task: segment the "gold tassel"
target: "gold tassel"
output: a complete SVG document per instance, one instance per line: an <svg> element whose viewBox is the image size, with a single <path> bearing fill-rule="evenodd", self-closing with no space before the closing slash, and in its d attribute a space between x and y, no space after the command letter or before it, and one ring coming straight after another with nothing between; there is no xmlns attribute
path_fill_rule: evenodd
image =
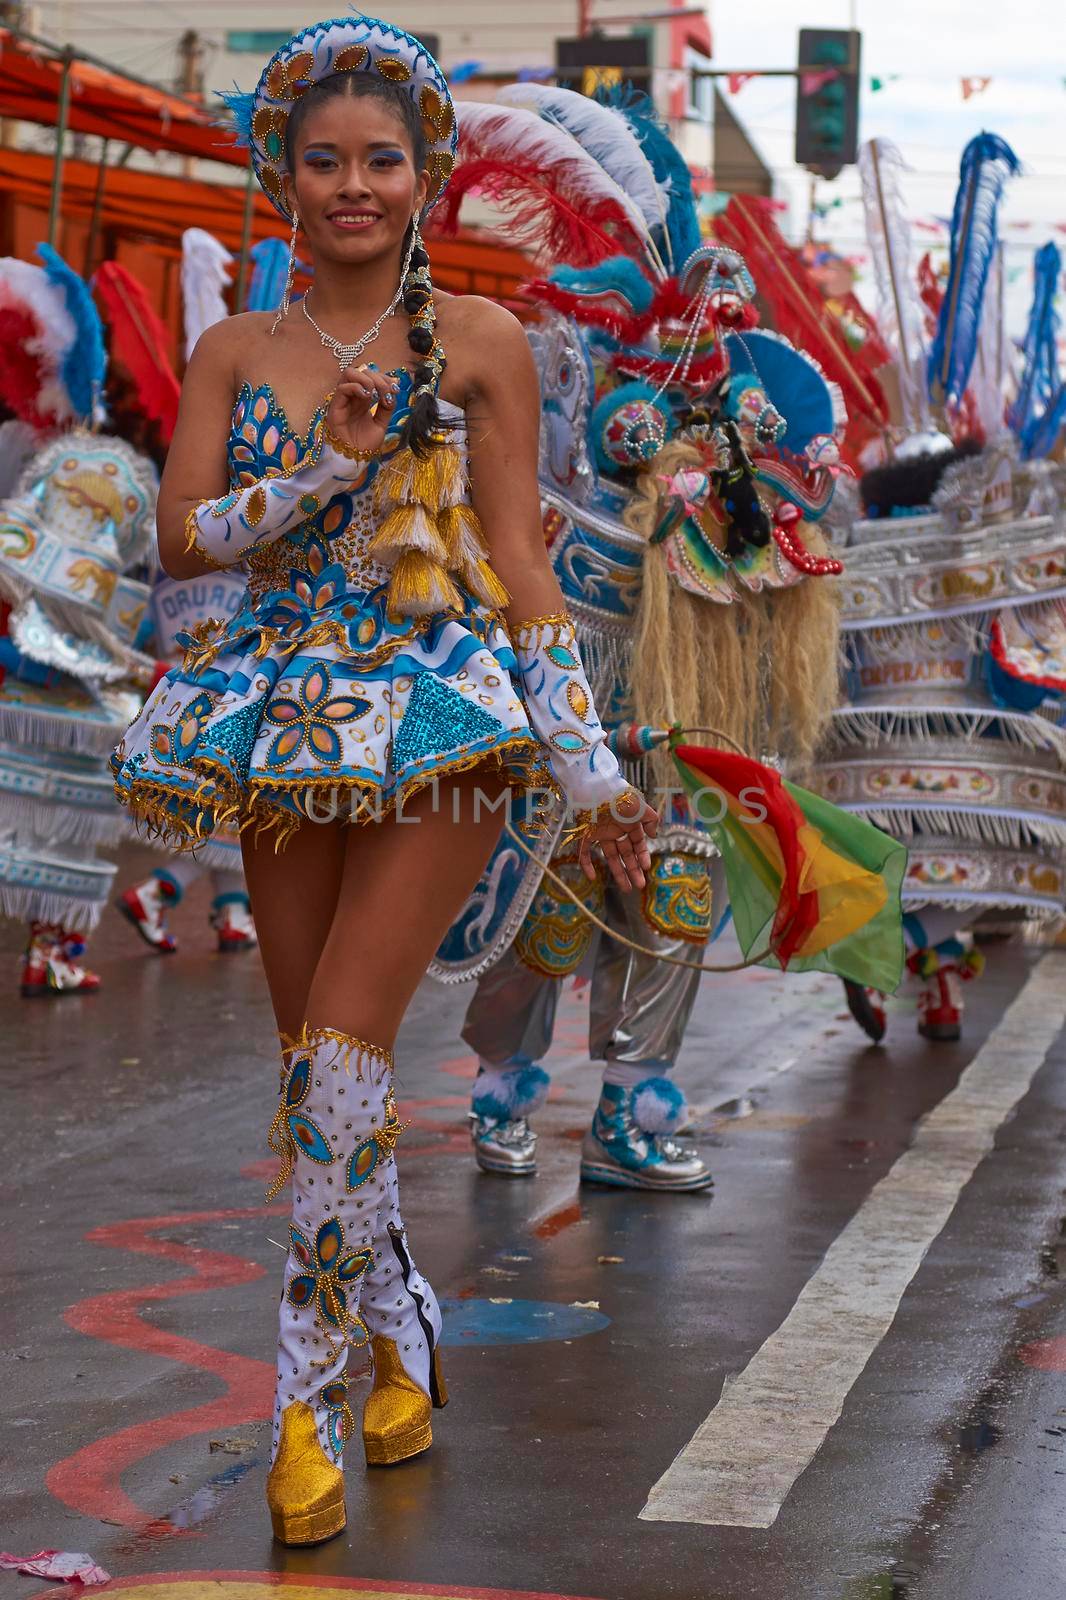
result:
<svg viewBox="0 0 1066 1600"><path fill-rule="evenodd" d="M464 503L458 505L445 507L438 513L437 524L446 547L449 567L455 569L483 558L487 552L480 521L472 507Z"/></svg>
<svg viewBox="0 0 1066 1600"><path fill-rule="evenodd" d="M407 551L416 551L435 564L449 565L449 552L428 510L423 505L408 504L395 506L386 516L370 542L369 554L389 566Z"/></svg>
<svg viewBox="0 0 1066 1600"><path fill-rule="evenodd" d="M449 610L461 612L463 607L459 592L444 568L416 550L406 550L398 558L393 569L389 587L389 603L391 608L402 615L409 616L427 615Z"/></svg>
<svg viewBox="0 0 1066 1600"><path fill-rule="evenodd" d="M491 610L502 611L510 604L510 594L494 572L487 560L481 558L475 562L465 564L462 571L462 581L469 592Z"/></svg>

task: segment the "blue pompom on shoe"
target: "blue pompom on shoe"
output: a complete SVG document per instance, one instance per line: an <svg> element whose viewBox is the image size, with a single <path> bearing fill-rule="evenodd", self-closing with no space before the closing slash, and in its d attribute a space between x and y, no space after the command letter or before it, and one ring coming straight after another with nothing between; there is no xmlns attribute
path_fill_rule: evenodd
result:
<svg viewBox="0 0 1066 1600"><path fill-rule="evenodd" d="M506 1120L528 1116L541 1107L545 1101L550 1081L548 1074L533 1064L499 1070L483 1070L475 1081L471 1110L478 1116Z"/></svg>
<svg viewBox="0 0 1066 1600"><path fill-rule="evenodd" d="M548 1073L529 1062L511 1068L482 1070L475 1082L470 1118L475 1157L482 1170L508 1176L530 1176L535 1173L537 1136L525 1119L545 1102L550 1081Z"/></svg>
<svg viewBox="0 0 1066 1600"><path fill-rule="evenodd" d="M669 1079L661 1076L646 1079L637 1084L632 1091L632 1105L634 1121L646 1133L658 1135L675 1133L687 1119L687 1102L683 1091Z"/></svg>

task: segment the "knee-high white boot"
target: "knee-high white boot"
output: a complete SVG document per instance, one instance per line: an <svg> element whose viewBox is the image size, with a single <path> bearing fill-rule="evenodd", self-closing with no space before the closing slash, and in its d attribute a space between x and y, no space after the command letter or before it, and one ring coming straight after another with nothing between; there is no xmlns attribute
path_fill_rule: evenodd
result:
<svg viewBox="0 0 1066 1600"><path fill-rule="evenodd" d="M275 1536L287 1544L313 1544L341 1532L345 1522L342 1451L355 1425L347 1394L346 1368L349 1350L365 1348L371 1336L359 1312L364 1277L372 1263L378 1213L386 1196L381 1161L390 1154L396 1123L389 1124L392 1053L330 1028L306 1028L300 1040L288 1042L280 1103L270 1134L270 1144L284 1164L267 1197L277 1193L291 1171L293 1182L292 1220L280 1317L273 1454L266 1490Z"/></svg>
<svg viewBox="0 0 1066 1600"><path fill-rule="evenodd" d="M387 1149L380 1166L384 1194L377 1213L372 1250L373 1260L363 1279L362 1314L372 1337L373 1387L363 1410L363 1437L368 1465L391 1465L425 1451L432 1442L431 1409L448 1403L438 1351L443 1320L433 1289L415 1266L400 1211L396 1162L392 1148L404 1125L399 1122L391 1093L386 1108Z"/></svg>

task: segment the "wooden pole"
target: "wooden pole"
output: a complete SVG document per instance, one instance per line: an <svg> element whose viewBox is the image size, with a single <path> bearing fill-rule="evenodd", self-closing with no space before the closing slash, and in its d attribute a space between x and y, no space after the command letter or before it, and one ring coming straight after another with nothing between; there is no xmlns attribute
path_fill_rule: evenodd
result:
<svg viewBox="0 0 1066 1600"><path fill-rule="evenodd" d="M98 165L98 173L85 256L84 276L88 279L96 268L107 168L107 159L110 141L104 138Z"/></svg>
<svg viewBox="0 0 1066 1600"><path fill-rule="evenodd" d="M236 314L244 309L250 260L251 242L254 213L255 189L256 180L253 166L249 161L242 226L238 273L234 308Z"/></svg>
<svg viewBox="0 0 1066 1600"><path fill-rule="evenodd" d="M61 54L61 59L63 63L56 128L56 144L49 216L48 242L53 248L57 246L62 190L66 132L69 118L70 78L75 54L70 46L65 46Z"/></svg>

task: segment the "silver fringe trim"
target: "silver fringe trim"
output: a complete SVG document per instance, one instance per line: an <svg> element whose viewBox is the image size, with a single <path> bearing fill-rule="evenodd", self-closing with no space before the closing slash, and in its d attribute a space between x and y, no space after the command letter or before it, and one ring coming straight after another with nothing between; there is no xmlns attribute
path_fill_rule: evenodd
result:
<svg viewBox="0 0 1066 1600"><path fill-rule="evenodd" d="M36 920L60 924L88 934L98 925L106 901L86 899L75 895L52 892L27 886L19 886L0 881L0 914L21 921Z"/></svg>
<svg viewBox="0 0 1066 1600"><path fill-rule="evenodd" d="M109 755L126 729L119 723L87 722L60 715L46 715L27 708L0 704L0 736L15 743L40 749L71 750L87 754Z"/></svg>
<svg viewBox="0 0 1066 1600"><path fill-rule="evenodd" d="M997 737L1025 749L1052 751L1066 762L1066 730L1042 718L1036 719L1030 714L979 707L915 707L896 705L867 705L840 708L832 714L831 735L832 742L843 746L861 746L865 748L902 739L925 742L948 738L970 741L979 739L994 727Z"/></svg>
<svg viewBox="0 0 1066 1600"><path fill-rule="evenodd" d="M27 831L48 844L54 843L114 845L134 837L136 832L128 822L125 815L114 801L107 810L75 809L59 799L52 801L21 795L11 795L0 792L0 828L13 829L20 835Z"/></svg>
<svg viewBox="0 0 1066 1600"><path fill-rule="evenodd" d="M984 809L971 811L932 806L926 807L910 806L871 808L849 805L841 808L863 817L894 837L909 843L915 836L938 832L952 838L1023 850L1036 842L1061 850L1066 848L1066 823L1057 823Z"/></svg>

